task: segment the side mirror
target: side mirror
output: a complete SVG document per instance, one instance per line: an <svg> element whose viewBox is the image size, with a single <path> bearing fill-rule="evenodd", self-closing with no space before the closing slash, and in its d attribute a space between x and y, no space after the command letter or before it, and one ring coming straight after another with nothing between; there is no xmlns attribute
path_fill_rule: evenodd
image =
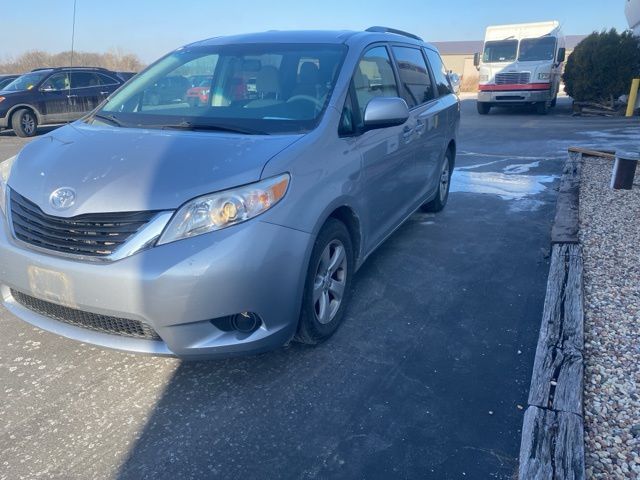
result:
<svg viewBox="0 0 640 480"><path fill-rule="evenodd" d="M407 121L410 115L407 103L402 99L398 97L375 97L369 101L364 112L364 126L365 130L377 129L401 125Z"/></svg>
<svg viewBox="0 0 640 480"><path fill-rule="evenodd" d="M447 76L454 90L454 93L459 93L460 89L461 80L459 75L458 74L451 71L450 71Z"/></svg>
<svg viewBox="0 0 640 480"><path fill-rule="evenodd" d="M480 64L481 57L479 52L475 52L477 53L474 53L474 66L479 68Z"/></svg>
<svg viewBox="0 0 640 480"><path fill-rule="evenodd" d="M557 63L561 63L565 61L566 57L566 48L563 47L558 50L557 59Z"/></svg>

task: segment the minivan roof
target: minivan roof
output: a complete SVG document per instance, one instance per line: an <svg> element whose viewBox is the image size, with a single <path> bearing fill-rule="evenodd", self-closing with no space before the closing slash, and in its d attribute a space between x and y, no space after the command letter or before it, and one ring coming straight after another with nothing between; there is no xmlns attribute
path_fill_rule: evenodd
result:
<svg viewBox="0 0 640 480"><path fill-rule="evenodd" d="M433 46L412 36L405 35L388 31L377 31L380 27L376 27L376 31L323 30L279 31L275 30L256 33L252 33L212 38L187 45L186 47L242 44L263 43L303 43L345 44L351 46L365 46L376 41L387 42L400 42L423 46L436 50Z"/></svg>

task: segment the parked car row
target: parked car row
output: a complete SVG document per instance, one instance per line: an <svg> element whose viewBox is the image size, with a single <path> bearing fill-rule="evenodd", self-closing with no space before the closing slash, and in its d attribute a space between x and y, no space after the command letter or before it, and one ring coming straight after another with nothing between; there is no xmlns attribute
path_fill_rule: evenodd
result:
<svg viewBox="0 0 640 480"><path fill-rule="evenodd" d="M19 137L30 137L36 134L38 126L68 122L76 120L95 108L134 74L129 72L116 72L101 68L78 67L39 68L21 76L14 75L0 78L0 129L12 128Z"/></svg>

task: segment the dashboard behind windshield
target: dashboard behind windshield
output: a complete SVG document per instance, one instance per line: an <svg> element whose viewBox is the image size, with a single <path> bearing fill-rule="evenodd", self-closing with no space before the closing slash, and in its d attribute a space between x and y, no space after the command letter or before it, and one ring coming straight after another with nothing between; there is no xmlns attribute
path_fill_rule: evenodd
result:
<svg viewBox="0 0 640 480"><path fill-rule="evenodd" d="M345 45L307 44L246 44L208 47L197 47L177 51L165 57L140 74L116 94L98 113L116 119L120 125L161 128L179 124L204 127L211 125L245 128L268 133L307 131L315 126L325 108L334 86L347 50Z"/></svg>

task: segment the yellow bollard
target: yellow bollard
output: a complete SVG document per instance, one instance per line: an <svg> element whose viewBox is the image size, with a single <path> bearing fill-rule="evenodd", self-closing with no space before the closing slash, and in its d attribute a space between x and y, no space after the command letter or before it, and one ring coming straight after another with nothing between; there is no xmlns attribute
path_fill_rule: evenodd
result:
<svg viewBox="0 0 640 480"><path fill-rule="evenodd" d="M626 113L626 117L632 117L634 112L638 97L638 93L640 86L640 78L633 79L629 97L627 109Z"/></svg>

